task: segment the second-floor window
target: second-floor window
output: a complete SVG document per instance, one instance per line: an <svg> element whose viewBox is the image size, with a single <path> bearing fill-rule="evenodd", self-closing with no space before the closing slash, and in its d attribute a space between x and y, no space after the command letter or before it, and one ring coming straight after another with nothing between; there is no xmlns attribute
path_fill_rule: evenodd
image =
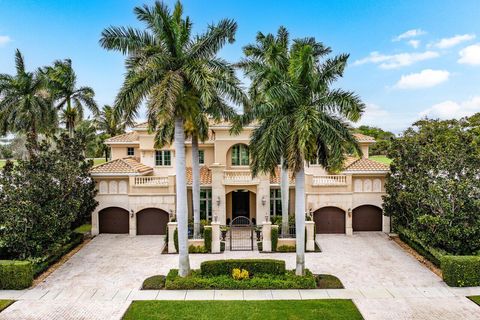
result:
<svg viewBox="0 0 480 320"><path fill-rule="evenodd" d="M273 217L277 216L282 214L281 193L281 189L270 189L270 216Z"/></svg>
<svg viewBox="0 0 480 320"><path fill-rule="evenodd" d="M210 189L200 189L200 219L210 221L212 220L212 190Z"/></svg>
<svg viewBox="0 0 480 320"><path fill-rule="evenodd" d="M134 148L132 147L127 147L127 156L134 156L135 152L134 154Z"/></svg>
<svg viewBox="0 0 480 320"><path fill-rule="evenodd" d="M158 166L170 166L171 164L171 154L170 150L156 150L155 153L155 165Z"/></svg>
<svg viewBox="0 0 480 320"><path fill-rule="evenodd" d="M247 146L243 144L237 144L232 147L232 160L231 164L234 166L248 166L249 164L249 155L248 146Z"/></svg>
<svg viewBox="0 0 480 320"><path fill-rule="evenodd" d="M198 150L199 154L199 164L203 164L205 163L204 160L204 150Z"/></svg>

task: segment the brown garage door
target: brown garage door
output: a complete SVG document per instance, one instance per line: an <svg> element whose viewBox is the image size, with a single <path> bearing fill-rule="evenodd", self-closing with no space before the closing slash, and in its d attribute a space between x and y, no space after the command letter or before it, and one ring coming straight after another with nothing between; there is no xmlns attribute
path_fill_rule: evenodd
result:
<svg viewBox="0 0 480 320"><path fill-rule="evenodd" d="M149 208L139 211L137 214L137 235L166 235L166 229L169 219L168 213L160 209L153 208Z"/></svg>
<svg viewBox="0 0 480 320"><path fill-rule="evenodd" d="M353 219L352 223L353 231L382 231L382 210L376 206L368 205L365 205L358 207L353 210Z"/></svg>
<svg viewBox="0 0 480 320"><path fill-rule="evenodd" d="M318 210L314 212L314 220L316 227L316 233L336 234L337 233L345 233L345 213L342 209L334 207L326 207Z"/></svg>
<svg viewBox="0 0 480 320"><path fill-rule="evenodd" d="M129 233L129 215L127 210L120 208L114 207L110 207L104 209L99 212L99 233L107 233L120 234Z"/></svg>

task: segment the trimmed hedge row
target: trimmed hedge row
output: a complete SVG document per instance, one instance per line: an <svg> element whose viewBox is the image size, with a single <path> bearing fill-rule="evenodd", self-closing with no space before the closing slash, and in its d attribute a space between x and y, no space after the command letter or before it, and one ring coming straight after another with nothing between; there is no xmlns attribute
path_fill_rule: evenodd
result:
<svg viewBox="0 0 480 320"><path fill-rule="evenodd" d="M279 230L278 227L272 225L271 232L271 242L272 250L273 252L277 251L278 239L278 234Z"/></svg>
<svg viewBox="0 0 480 320"><path fill-rule="evenodd" d="M209 226L205 226L203 233L204 237L204 245L207 252L212 252L212 228Z"/></svg>
<svg viewBox="0 0 480 320"><path fill-rule="evenodd" d="M450 286L459 287L480 286L480 256L455 256L447 255L442 257L441 262L441 267L444 281Z"/></svg>
<svg viewBox="0 0 480 320"><path fill-rule="evenodd" d="M224 275L230 277L233 269L238 268L247 270L252 275L261 274L280 275L284 275L286 271L285 261L281 260L267 259L232 259L228 260L215 260L202 262L200 268L202 275L207 276L220 276Z"/></svg>
<svg viewBox="0 0 480 320"><path fill-rule="evenodd" d="M33 281L33 268L31 262L27 261L0 260L0 289L4 290L6 289L15 290L24 289L30 287Z"/></svg>
<svg viewBox="0 0 480 320"><path fill-rule="evenodd" d="M431 262L436 266L440 268L441 266L441 259L446 253L440 250L432 248L424 244L421 240L416 237L414 233L409 230L397 227L398 229L397 231L401 240L407 244L421 255L427 259Z"/></svg>
<svg viewBox="0 0 480 320"><path fill-rule="evenodd" d="M198 270L193 270L190 275L183 277L179 277L177 269L171 269L166 278L165 288L169 290L217 289L316 289L316 278L308 269L305 276L296 276L294 271L288 271L281 275L272 275L262 274L249 278L251 279L237 280L233 279L231 275L207 276L202 275Z"/></svg>

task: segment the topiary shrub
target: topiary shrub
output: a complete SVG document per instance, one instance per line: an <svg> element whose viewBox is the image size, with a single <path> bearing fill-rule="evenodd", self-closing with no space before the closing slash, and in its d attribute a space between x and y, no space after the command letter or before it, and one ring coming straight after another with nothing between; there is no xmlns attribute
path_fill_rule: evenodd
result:
<svg viewBox="0 0 480 320"><path fill-rule="evenodd" d="M278 227L274 226L272 226L271 233L271 239L272 251L277 251L278 237Z"/></svg>
<svg viewBox="0 0 480 320"><path fill-rule="evenodd" d="M0 260L0 289L18 290L27 288L31 286L33 279L33 270L31 262L26 261Z"/></svg>
<svg viewBox="0 0 480 320"><path fill-rule="evenodd" d="M178 229L177 227L174 231L174 244L177 254L179 251L178 236Z"/></svg>
<svg viewBox="0 0 480 320"><path fill-rule="evenodd" d="M277 250L275 251L282 252L294 252L296 251L296 247L293 245L294 246L286 245L281 245L283 246L278 246Z"/></svg>
<svg viewBox="0 0 480 320"><path fill-rule="evenodd" d="M448 255L442 257L441 262L441 267L444 281L450 286L457 287L480 286L480 256L454 256Z"/></svg>
<svg viewBox="0 0 480 320"><path fill-rule="evenodd" d="M189 248L189 253L208 253L208 251L204 246L200 246L190 245Z"/></svg>
<svg viewBox="0 0 480 320"><path fill-rule="evenodd" d="M159 290L164 288L165 286L165 281L166 277L162 275L155 275L144 280L144 281L142 285L142 290Z"/></svg>
<svg viewBox="0 0 480 320"><path fill-rule="evenodd" d="M281 260L267 259L231 259L229 260L215 260L202 262L200 268L202 275L208 276L231 275L234 268L245 269L252 275L259 274L284 275L286 270L285 261Z"/></svg>
<svg viewBox="0 0 480 320"><path fill-rule="evenodd" d="M207 251L208 252L212 252L212 228L208 226L207 225L204 229L203 235L204 237L204 242L205 248Z"/></svg>

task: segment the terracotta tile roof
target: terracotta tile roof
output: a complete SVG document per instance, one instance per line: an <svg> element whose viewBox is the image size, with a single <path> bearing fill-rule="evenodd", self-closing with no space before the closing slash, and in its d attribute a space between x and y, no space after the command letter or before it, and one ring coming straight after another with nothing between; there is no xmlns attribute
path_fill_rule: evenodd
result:
<svg viewBox="0 0 480 320"><path fill-rule="evenodd" d="M95 175L108 174L145 174L153 171L153 168L145 165L137 161L135 158L130 157L128 158L116 159L93 167L90 172Z"/></svg>
<svg viewBox="0 0 480 320"><path fill-rule="evenodd" d="M132 127L132 128L137 129L147 129L148 127L148 122L144 121L146 122L142 122L137 124Z"/></svg>
<svg viewBox="0 0 480 320"><path fill-rule="evenodd" d="M275 175L270 175L270 184L280 184L280 176L281 174L280 169L278 166L275 170ZM295 180L290 171L289 174L289 184L294 184L295 182Z"/></svg>
<svg viewBox="0 0 480 320"><path fill-rule="evenodd" d="M212 183L212 174L210 169L206 166L201 166L200 169L200 184L203 185L211 185ZM186 170L187 184L191 185L193 180L192 177L192 168L187 166Z"/></svg>
<svg viewBox="0 0 480 320"><path fill-rule="evenodd" d="M347 166L345 167L345 171L363 171L361 172L368 171L389 171L389 166L373 160L362 158L356 160L352 162Z"/></svg>
<svg viewBox="0 0 480 320"><path fill-rule="evenodd" d="M138 142L138 136L137 132L129 132L121 135L115 136L105 140L106 143L110 143L123 142L127 143L132 142Z"/></svg>
<svg viewBox="0 0 480 320"><path fill-rule="evenodd" d="M353 135L357 140L359 142L366 142L375 143L375 139L372 137L359 133L354 133Z"/></svg>

